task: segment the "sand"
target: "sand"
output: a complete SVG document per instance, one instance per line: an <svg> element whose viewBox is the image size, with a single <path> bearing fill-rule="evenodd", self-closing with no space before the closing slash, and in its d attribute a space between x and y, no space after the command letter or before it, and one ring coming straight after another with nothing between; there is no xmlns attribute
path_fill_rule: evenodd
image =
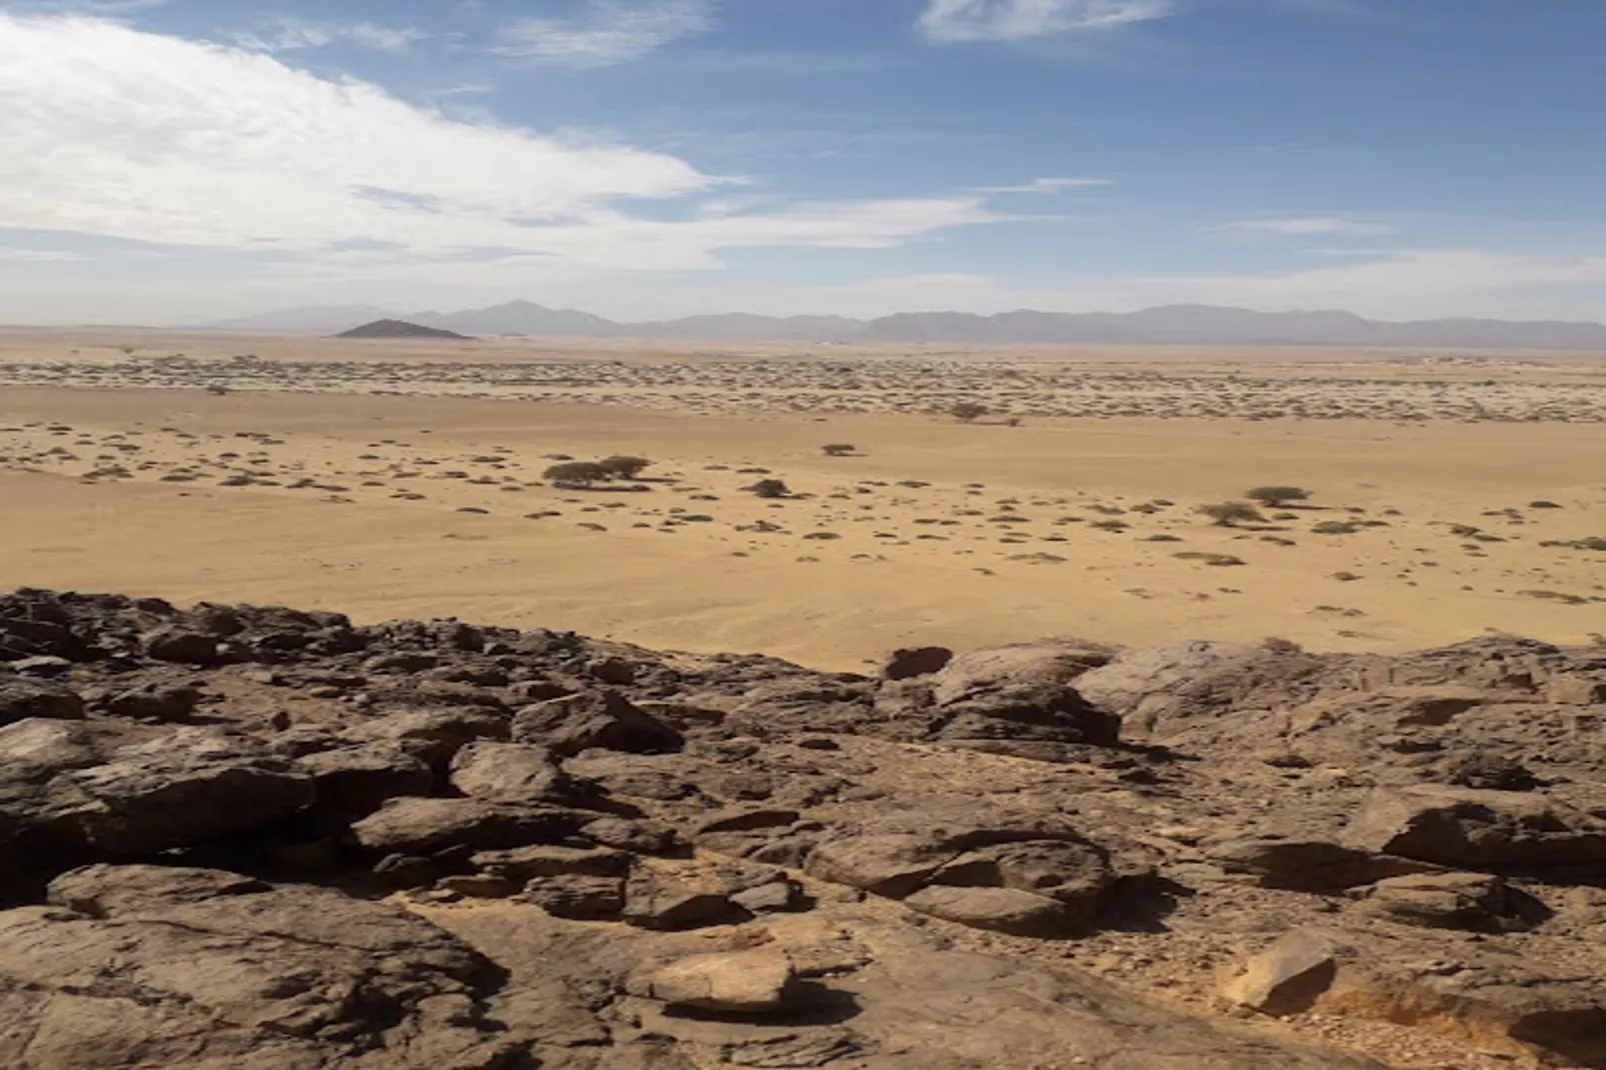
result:
<svg viewBox="0 0 1606 1070"><path fill-rule="evenodd" d="M1606 533L1606 361L1595 355L1188 349L966 350L950 347L695 346L557 340L414 344L102 332L0 332L0 588L25 585L337 608L364 620L430 615L566 629L671 649L763 651L824 668L861 670L887 648L932 642L961 648L1060 633L1120 642L1284 637L1318 650L1403 650L1503 631L1574 644L1606 630L1606 552L1582 548ZM548 486L541 473L561 454L586 461L617 452L653 459L643 481L578 491ZM1237 528L1218 527L1194 510L1269 482L1309 488L1310 501ZM971 424L932 411L974 397L995 411ZM765 501L741 489L767 477L784 480L792 496ZM1231 555L1243 564L1215 565L1177 553ZM854 456L825 457L826 443L853 444Z"/></svg>

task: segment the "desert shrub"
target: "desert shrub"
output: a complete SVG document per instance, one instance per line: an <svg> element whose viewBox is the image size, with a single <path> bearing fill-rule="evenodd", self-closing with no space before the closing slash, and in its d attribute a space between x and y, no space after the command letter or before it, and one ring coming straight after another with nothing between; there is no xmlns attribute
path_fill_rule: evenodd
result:
<svg viewBox="0 0 1606 1070"><path fill-rule="evenodd" d="M1313 534L1335 535L1352 534L1359 530L1359 526L1352 522L1330 520L1318 523L1311 528Z"/></svg>
<svg viewBox="0 0 1606 1070"><path fill-rule="evenodd" d="M1239 522L1257 522L1265 519L1249 502L1229 501L1220 503L1201 505L1196 511L1212 519L1216 525L1226 527L1232 526Z"/></svg>
<svg viewBox="0 0 1606 1070"><path fill-rule="evenodd" d="M1606 552L1606 537L1591 536L1576 540L1549 540L1539 543L1544 547L1566 548Z"/></svg>
<svg viewBox="0 0 1606 1070"><path fill-rule="evenodd" d="M1175 558L1185 560L1197 560L1207 565L1221 567L1245 565L1245 561L1233 555L1227 554L1197 551L1185 551L1172 554Z"/></svg>
<svg viewBox="0 0 1606 1070"><path fill-rule="evenodd" d="M1529 508L1538 509L1557 509L1562 508L1559 504L1548 500L1536 500L1529 503Z"/></svg>
<svg viewBox="0 0 1606 1070"><path fill-rule="evenodd" d="M856 447L851 444L837 443L822 445L822 452L829 456L836 457L851 455L856 452Z"/></svg>
<svg viewBox="0 0 1606 1070"><path fill-rule="evenodd" d="M988 414L991 410L986 405L971 401L956 403L947 410L948 414L964 422L970 422Z"/></svg>
<svg viewBox="0 0 1606 1070"><path fill-rule="evenodd" d="M211 395L216 396L226 396L229 392L229 388L220 384L211 384L206 387L206 392Z"/></svg>
<svg viewBox="0 0 1606 1070"><path fill-rule="evenodd" d="M1120 520L1112 519L1092 523L1090 527L1095 529L1118 532L1128 530L1130 526L1125 522Z"/></svg>
<svg viewBox="0 0 1606 1070"><path fill-rule="evenodd" d="M1312 492L1296 486L1282 485L1268 485L1253 488L1245 492L1245 497L1269 508L1282 508L1290 502L1309 500Z"/></svg>
<svg viewBox="0 0 1606 1070"><path fill-rule="evenodd" d="M583 486L610 479L613 473L597 462L567 462L551 466L544 471L543 477L555 483L578 485Z"/></svg>
<svg viewBox="0 0 1606 1070"><path fill-rule="evenodd" d="M652 464L650 460L639 457L624 455L612 455L600 461L596 464L610 476L615 476L626 479L634 479L646 468Z"/></svg>
<svg viewBox="0 0 1606 1070"><path fill-rule="evenodd" d="M786 483L778 479L762 479L744 489L761 498L773 499L785 497L791 493Z"/></svg>

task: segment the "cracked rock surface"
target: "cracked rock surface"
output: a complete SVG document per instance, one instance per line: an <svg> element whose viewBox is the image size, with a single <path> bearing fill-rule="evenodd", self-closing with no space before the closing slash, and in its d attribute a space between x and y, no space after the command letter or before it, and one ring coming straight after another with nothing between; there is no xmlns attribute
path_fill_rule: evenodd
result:
<svg viewBox="0 0 1606 1070"><path fill-rule="evenodd" d="M1336 655L1201 642L1129 650L1069 637L974 651L900 650L880 676L822 673L763 656L663 653L557 632L410 620L358 628L340 614L25 590L0 597L0 1065L25 1070L382 1070L687 1070L717 1066L937 1070L1096 1067L1112 1070L1606 1067L1606 651L1497 637L1403 656Z"/></svg>

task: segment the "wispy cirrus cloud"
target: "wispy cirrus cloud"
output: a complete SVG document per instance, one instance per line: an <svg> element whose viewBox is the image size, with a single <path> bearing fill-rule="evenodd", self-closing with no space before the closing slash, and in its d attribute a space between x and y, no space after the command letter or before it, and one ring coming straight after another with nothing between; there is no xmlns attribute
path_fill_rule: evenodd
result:
<svg viewBox="0 0 1606 1070"><path fill-rule="evenodd" d="M919 30L929 39L941 43L988 41L1016 41L1080 31L1103 30L1168 17L1179 12L1177 0L931 0L918 21Z"/></svg>
<svg viewBox="0 0 1606 1070"><path fill-rule="evenodd" d="M1231 222L1215 228L1226 231L1296 235L1380 235L1394 232L1395 228L1380 224L1334 217L1285 217L1281 218L1250 219Z"/></svg>
<svg viewBox="0 0 1606 1070"><path fill-rule="evenodd" d="M266 52L286 52L324 48L336 44L347 44L393 54L405 53L430 35L416 28L386 26L367 21L340 23L281 16L263 22L252 30L234 34L233 39L240 46Z"/></svg>
<svg viewBox="0 0 1606 1070"><path fill-rule="evenodd" d="M678 40L703 34L714 29L714 0L586 0L574 14L565 18L531 17L516 20L502 27L497 53L532 63L581 69L605 67L635 60Z"/></svg>
<svg viewBox="0 0 1606 1070"><path fill-rule="evenodd" d="M979 192L990 194L1051 194L1060 193L1072 189L1104 186L1111 184L1110 180L1097 178L1052 177L1041 177L1024 184L979 187Z"/></svg>

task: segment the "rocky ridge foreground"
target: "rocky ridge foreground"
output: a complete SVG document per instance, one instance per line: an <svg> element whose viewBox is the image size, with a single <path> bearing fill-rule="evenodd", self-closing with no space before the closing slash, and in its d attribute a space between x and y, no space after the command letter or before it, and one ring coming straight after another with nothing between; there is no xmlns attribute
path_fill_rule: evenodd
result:
<svg viewBox="0 0 1606 1070"><path fill-rule="evenodd" d="M936 648L896 652L877 677L820 673L762 656L663 654L560 632L475 627L452 620L354 627L340 614L24 590L0 598L0 993L0 1065L28 1070L186 1070L809 1067L855 1070L1096 1067L1108 1070L1606 1065L1606 651L1495 637L1400 657L1308 654L1281 641L1253 647L1200 642L1129 650L1067 638L953 654Z"/></svg>

